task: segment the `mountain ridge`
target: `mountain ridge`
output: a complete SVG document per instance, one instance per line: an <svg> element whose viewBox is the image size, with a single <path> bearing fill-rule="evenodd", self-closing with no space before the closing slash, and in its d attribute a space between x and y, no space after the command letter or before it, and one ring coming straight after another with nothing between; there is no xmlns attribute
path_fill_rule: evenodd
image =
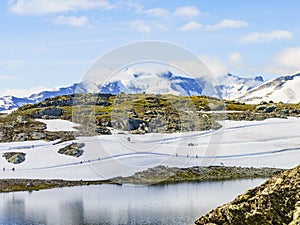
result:
<svg viewBox="0 0 300 225"><path fill-rule="evenodd" d="M42 101L47 98L78 93L86 93L90 92L95 93L100 92L98 93L121 94L119 93L140 94L144 93L151 94L165 94L184 95L188 96L195 95L205 95L215 97L222 99L235 100L247 103L251 103L252 98L258 99L255 103L259 103L265 99L268 101L274 101L279 102L276 98L271 99L255 96L257 90L269 87L275 82L277 90L287 85L284 85L290 81L294 81L295 77L299 77L300 82L300 74L297 74L289 76L282 76L265 82L262 76L256 76L252 78L245 78L229 73L223 76L217 78L217 82L213 83L202 78L190 78L185 76L172 73L172 71L167 71L158 73L152 74L142 72L129 74L123 79L116 79L101 85L85 81L51 91L45 91L32 94L27 97L21 98L13 96L5 96L0 99L0 112L8 112L16 109L21 106L28 104L34 104ZM300 101L300 93L296 95L296 101ZM291 96L294 94L290 91Z"/></svg>
<svg viewBox="0 0 300 225"><path fill-rule="evenodd" d="M44 91L32 94L27 97L16 97L11 95L7 95L0 98L0 112L8 112L16 109L24 105L29 104L35 104L40 102L48 98L54 97L62 95L67 95L74 94L76 90L78 90L82 89L84 93L84 91L86 91L84 86L80 83L76 83L71 86L67 87L62 87L56 90L48 91Z"/></svg>
<svg viewBox="0 0 300 225"><path fill-rule="evenodd" d="M300 102L300 92L299 88L300 84L300 73L298 73L293 75L281 76L265 82L262 84L254 88L248 92L241 96L236 99L238 101L255 104L265 101L266 102L272 101L290 103L296 103Z"/></svg>

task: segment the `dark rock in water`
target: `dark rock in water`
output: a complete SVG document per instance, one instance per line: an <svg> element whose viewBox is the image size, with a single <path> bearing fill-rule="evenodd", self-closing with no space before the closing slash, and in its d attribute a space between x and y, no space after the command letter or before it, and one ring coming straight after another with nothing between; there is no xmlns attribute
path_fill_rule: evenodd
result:
<svg viewBox="0 0 300 225"><path fill-rule="evenodd" d="M3 156L9 163L15 164L19 164L25 161L25 155L27 154L20 152L11 152L7 153L4 153Z"/></svg>
<svg viewBox="0 0 300 225"><path fill-rule="evenodd" d="M300 166L284 172L272 178L265 183L258 187L247 191L245 194L239 196L235 200L216 209L210 212L196 221L195 224L200 225L208 224L227 225L231 224L236 225L266 225L264 224L280 225L284 224L291 225L300 225Z"/></svg>

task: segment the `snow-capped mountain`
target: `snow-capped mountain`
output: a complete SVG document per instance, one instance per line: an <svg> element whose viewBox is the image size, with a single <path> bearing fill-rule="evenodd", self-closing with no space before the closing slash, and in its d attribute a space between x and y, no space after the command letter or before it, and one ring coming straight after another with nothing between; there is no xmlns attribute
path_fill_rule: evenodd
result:
<svg viewBox="0 0 300 225"><path fill-rule="evenodd" d="M218 82L217 89L219 92L219 96L222 96L223 99L227 99L232 100L238 98L239 96L243 95L255 87L261 85L264 81L262 76L257 76L253 78L242 78L231 74L229 73L226 75L218 78Z"/></svg>
<svg viewBox="0 0 300 225"><path fill-rule="evenodd" d="M126 69L121 75L101 85L91 82L85 81L68 87L60 88L55 90L36 93L24 98L20 98L12 96L7 96L0 98L0 112L10 111L26 104L39 102L51 97L63 95L68 95L76 93L88 93L86 92L118 94L123 92L128 93L166 94L183 95L204 95L233 100L233 99L245 102L256 103L264 100L268 100L288 102L298 102L300 99L300 95L297 91L296 87L300 85L300 75L281 77L265 83L263 83L263 78L259 76L252 78L243 78L230 74L218 78L213 82L203 78L192 78L184 76L178 72L167 71L163 72L146 72ZM283 90L283 94L277 90Z"/></svg>
<svg viewBox="0 0 300 225"><path fill-rule="evenodd" d="M47 98L63 95L68 95L76 93L81 93L94 92L116 94L120 94L121 92L128 93L166 94L183 95L191 96L192 95L205 95L228 99L232 99L259 84L263 81L261 77L257 77L253 79L249 78L242 78L229 74L223 77L219 78L219 82L215 84L203 78L190 78L179 74L175 74L171 71L152 73L127 69L119 77L107 82L103 85L99 85L92 82L85 81L68 87L60 88L56 90L42 92L30 95L29 97L19 98L12 96L7 96L0 98L0 112L10 111L26 104L33 104L44 100Z"/></svg>
<svg viewBox="0 0 300 225"><path fill-rule="evenodd" d="M12 96L5 96L0 98L0 112L9 112L9 111L17 108L26 104L33 103L32 100L27 99L29 98L20 98Z"/></svg>
<svg viewBox="0 0 300 225"><path fill-rule="evenodd" d="M177 75L170 71L156 73L134 72L127 70L127 74L124 76L119 76L119 79L115 78L115 79L104 84L100 86L100 92L103 93L118 94L122 92L127 93L136 94L140 93L153 94L169 94L190 96L193 95L218 95L214 90L214 86L204 79L195 79L183 76Z"/></svg>
<svg viewBox="0 0 300 225"><path fill-rule="evenodd" d="M282 76L266 82L244 94L236 99L238 101L255 104L259 103L263 101L269 102L270 101L277 102L292 103L296 103L300 102L300 73L294 75L288 76Z"/></svg>
<svg viewBox="0 0 300 225"><path fill-rule="evenodd" d="M9 96L5 96L0 98L0 112L8 112L18 108L18 107L22 106L26 104L32 104L40 102L46 99L47 98L49 98L62 95L67 95L74 94L76 90L77 94L79 92L86 93L86 91L85 86L81 83L77 83L73 85L68 87L64 87L57 89L56 89L49 91L45 91L33 94L28 97L21 98L19 97Z"/></svg>
<svg viewBox="0 0 300 225"><path fill-rule="evenodd" d="M123 74L122 79L116 79L110 82L106 83L100 87L100 92L107 93L118 94L122 92L127 93L154 93L159 94L192 95L205 95L232 100L244 94L253 88L263 83L263 79L260 75L254 78L242 78L228 73L227 75L217 78L216 81L210 81L204 78L190 78L178 75L170 71L153 74L141 72L126 71L127 73Z"/></svg>

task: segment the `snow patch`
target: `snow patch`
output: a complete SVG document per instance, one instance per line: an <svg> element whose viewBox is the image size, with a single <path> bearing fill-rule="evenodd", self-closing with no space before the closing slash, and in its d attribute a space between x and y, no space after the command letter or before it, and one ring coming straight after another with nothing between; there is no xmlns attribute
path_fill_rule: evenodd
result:
<svg viewBox="0 0 300 225"><path fill-rule="evenodd" d="M58 119L47 120L43 119L36 119L36 121L40 122L45 123L47 127L46 130L47 131L53 132L60 131L76 131L75 127L81 126L79 125L81 124L77 124L66 120Z"/></svg>

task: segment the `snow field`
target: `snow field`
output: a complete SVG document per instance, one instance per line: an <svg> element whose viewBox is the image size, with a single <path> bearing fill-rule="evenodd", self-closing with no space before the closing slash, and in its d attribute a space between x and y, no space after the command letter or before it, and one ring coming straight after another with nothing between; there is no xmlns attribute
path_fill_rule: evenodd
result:
<svg viewBox="0 0 300 225"><path fill-rule="evenodd" d="M88 180L109 178L119 176L127 176L139 171L152 167L160 165L183 167L216 165L256 167L270 167L291 168L300 164L300 120L296 118L287 119L268 119L264 121L222 121L223 128L216 130L183 133L134 135L126 133L121 134L115 130L112 135L104 135L92 137L78 137L77 140L58 144L57 142L36 141L9 143L0 143L0 153L15 151L26 153L26 162L17 165L9 164L4 158L0 156L0 165L6 168L5 172L0 171L0 178L32 178L49 179ZM84 154L79 158L58 154L59 149L68 145L74 142L85 143ZM52 128L57 130L74 126L67 127L62 121L56 121ZM49 124L46 120L48 129ZM15 171L10 170L14 167Z"/></svg>

